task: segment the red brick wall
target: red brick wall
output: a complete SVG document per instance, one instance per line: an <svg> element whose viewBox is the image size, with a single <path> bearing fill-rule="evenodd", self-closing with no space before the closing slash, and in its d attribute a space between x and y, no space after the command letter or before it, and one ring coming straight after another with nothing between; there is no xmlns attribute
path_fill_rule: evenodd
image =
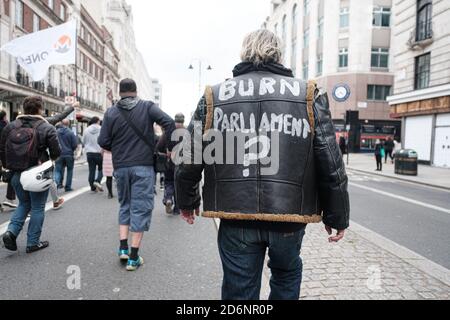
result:
<svg viewBox="0 0 450 320"><path fill-rule="evenodd" d="M10 14L10 0L3 0L4 4L4 11L6 12L4 12L8 17Z"/></svg>
<svg viewBox="0 0 450 320"><path fill-rule="evenodd" d="M50 26L49 25L44 19L40 19L40 30L46 29Z"/></svg>
<svg viewBox="0 0 450 320"><path fill-rule="evenodd" d="M28 32L30 33L33 32L33 12L28 6L24 4L24 29Z"/></svg>

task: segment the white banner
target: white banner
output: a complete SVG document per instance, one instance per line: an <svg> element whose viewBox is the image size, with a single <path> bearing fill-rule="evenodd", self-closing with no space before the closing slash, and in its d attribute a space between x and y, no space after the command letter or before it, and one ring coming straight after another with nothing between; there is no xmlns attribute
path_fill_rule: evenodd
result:
<svg viewBox="0 0 450 320"><path fill-rule="evenodd" d="M40 81L46 78L50 66L55 65L68 65L76 63L76 44L77 38L76 33L77 24L75 20L44 30L15 39L1 47L0 51L4 51L17 58L17 62L23 69L29 73L33 81Z"/></svg>

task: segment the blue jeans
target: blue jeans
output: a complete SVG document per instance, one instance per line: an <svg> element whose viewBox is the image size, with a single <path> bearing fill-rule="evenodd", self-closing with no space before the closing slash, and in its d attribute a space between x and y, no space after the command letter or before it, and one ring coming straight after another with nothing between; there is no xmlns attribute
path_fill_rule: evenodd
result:
<svg viewBox="0 0 450 320"><path fill-rule="evenodd" d="M20 174L16 173L12 178L11 183L15 190L19 203L18 207L13 214L8 230L17 237L22 230L29 213L31 213L31 217L28 228L27 239L27 247L38 245L40 242L40 238L45 215L45 208L49 192L47 191L39 193L29 192L24 190L20 182Z"/></svg>
<svg viewBox="0 0 450 320"><path fill-rule="evenodd" d="M150 229L152 214L154 207L154 186L155 173L153 167L136 166L138 167L121 168L114 171L114 175L117 182L118 197L120 205L119 222L120 226L130 226L130 231L136 233L148 232Z"/></svg>
<svg viewBox="0 0 450 320"><path fill-rule="evenodd" d="M103 158L101 154L102 153L87 153L87 160L89 168L89 178L88 178L90 186L92 191L96 191L96 187L94 186L94 182L96 182L101 183L101 182L103 178ZM95 177L97 172L97 178Z"/></svg>
<svg viewBox="0 0 450 320"><path fill-rule="evenodd" d="M271 270L272 276L270 282L271 292L269 300L299 300L303 266L300 253L306 226L301 231L289 234L271 232L263 230L235 227L223 221L220 227L218 241L220 254L222 262L224 275L222 290L222 300L259 300L260 296L262 275L267 248L270 260L268 266Z"/></svg>
<svg viewBox="0 0 450 320"><path fill-rule="evenodd" d="M164 206L169 200L173 202L174 206L174 213L179 213L180 210L179 209L176 202L175 191L175 182L173 181L167 181L166 179L165 183L164 188L165 186L164 193L164 198L163 200Z"/></svg>
<svg viewBox="0 0 450 320"><path fill-rule="evenodd" d="M72 188L72 184L74 167L75 161L73 156L62 156L56 161L55 166L55 181L58 187L62 186L63 182L64 174L66 166L67 168L67 174L65 190L71 190Z"/></svg>

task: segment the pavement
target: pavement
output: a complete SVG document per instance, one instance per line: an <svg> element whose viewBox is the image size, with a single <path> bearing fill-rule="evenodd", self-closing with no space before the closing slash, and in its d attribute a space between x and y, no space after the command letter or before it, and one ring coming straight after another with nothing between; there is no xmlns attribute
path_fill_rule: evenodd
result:
<svg viewBox="0 0 450 320"><path fill-rule="evenodd" d="M61 211L48 211L42 239L50 241L50 248L32 256L24 254L25 234L19 236L19 253L12 253L0 248L0 300L25 299L104 300L141 299L164 300L220 300L222 273L216 242L218 221L209 219L197 219L195 226L189 226L178 217L165 215L160 192L157 196L151 231L145 236L141 253L147 262L137 273L127 273L117 259L117 200L108 200L105 194L91 194L87 186L87 167L83 165L76 168L76 192L64 196L69 200ZM412 299L416 300L437 299L450 300L450 254L448 249L450 221L449 191L379 176L350 172L350 189L353 221L344 241L338 244L330 244L322 225L309 225L303 246L304 276L301 300L342 300L346 299L371 300ZM264 272L262 298L268 298L270 271L266 268ZM7 223L8 214L1 214L0 229Z"/></svg>
<svg viewBox="0 0 450 320"><path fill-rule="evenodd" d="M393 178L414 183L442 188L450 190L450 168L442 168L425 165L419 165L418 172L418 176L404 176L395 174L395 167L388 160L388 164L383 164L383 172L376 172L376 161L373 154L350 154L348 169L351 170L363 173L376 175Z"/></svg>

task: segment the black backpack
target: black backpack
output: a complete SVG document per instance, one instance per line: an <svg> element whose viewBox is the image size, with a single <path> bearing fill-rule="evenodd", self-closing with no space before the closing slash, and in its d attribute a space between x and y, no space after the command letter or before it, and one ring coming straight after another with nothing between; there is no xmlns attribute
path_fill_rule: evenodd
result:
<svg viewBox="0 0 450 320"><path fill-rule="evenodd" d="M22 172L37 164L39 160L39 142L38 127L46 121L40 120L33 123L31 127L24 126L24 124L20 119L15 121L14 126L9 133L6 142L6 166L9 170L14 171Z"/></svg>

